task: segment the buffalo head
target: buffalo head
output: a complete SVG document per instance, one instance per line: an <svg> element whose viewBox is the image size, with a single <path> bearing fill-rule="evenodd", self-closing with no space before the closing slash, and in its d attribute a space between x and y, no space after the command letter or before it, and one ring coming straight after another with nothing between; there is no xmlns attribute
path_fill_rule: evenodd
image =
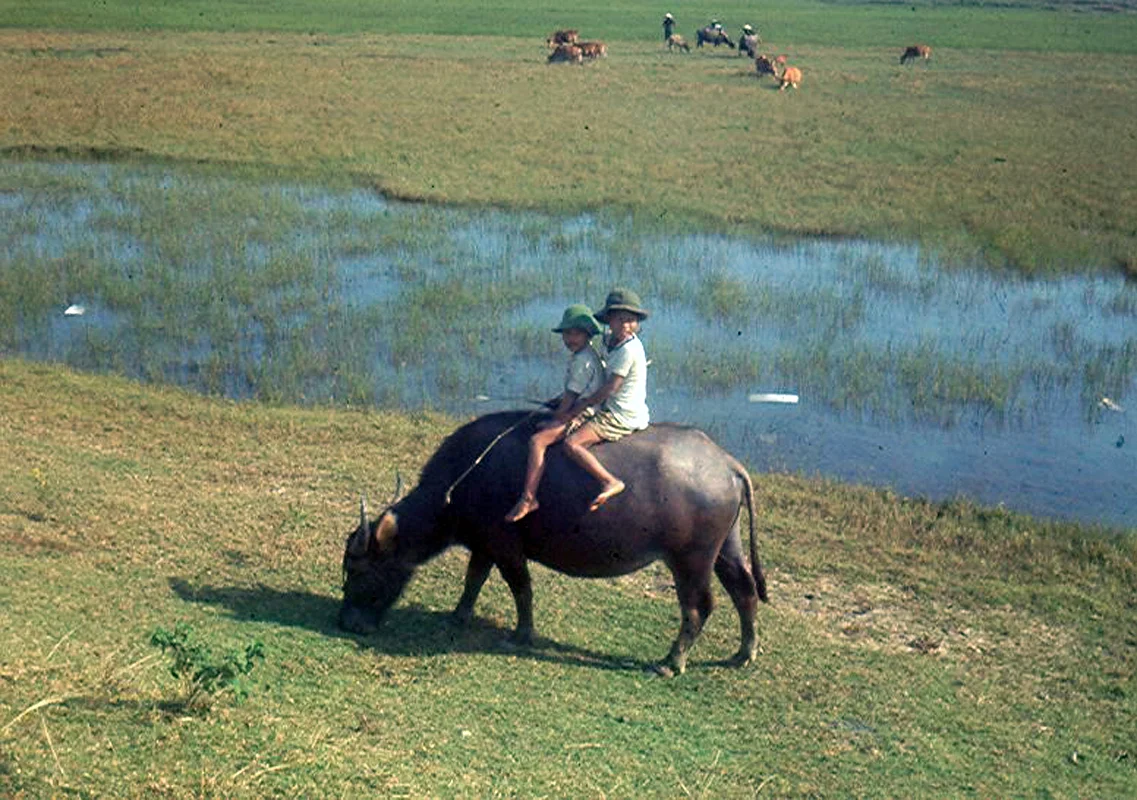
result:
<svg viewBox="0 0 1137 800"><path fill-rule="evenodd" d="M342 604L339 617L340 627L353 633L368 634L375 630L383 615L399 597L414 572L414 565L399 558L397 540L398 527L396 513L390 507L373 523L369 522L365 501L361 500L359 525L347 538L343 560L344 583Z"/></svg>

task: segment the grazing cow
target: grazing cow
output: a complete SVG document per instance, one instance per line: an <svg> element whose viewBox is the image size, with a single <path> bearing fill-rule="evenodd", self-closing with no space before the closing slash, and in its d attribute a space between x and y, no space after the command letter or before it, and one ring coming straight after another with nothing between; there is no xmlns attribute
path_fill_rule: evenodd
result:
<svg viewBox="0 0 1137 800"><path fill-rule="evenodd" d="M573 44L579 39L579 31L575 29L563 29L556 31L546 39L547 46L554 48L560 45Z"/></svg>
<svg viewBox="0 0 1137 800"><path fill-rule="evenodd" d="M797 89L802 79L802 73L799 68L791 66L786 66L783 71L780 80L779 91L783 91L787 86Z"/></svg>
<svg viewBox="0 0 1137 800"><path fill-rule="evenodd" d="M714 607L711 579L716 575L734 604L740 621L741 643L732 663L741 666L753 662L757 652L756 609L768 596L755 538L753 484L744 467L703 433L691 427L657 424L615 442L599 442L593 451L627 483L627 490L596 511L588 510L597 485L558 448L550 449L537 510L516 524L503 521L523 482L528 439L547 418L520 411L485 415L458 429L440 446L422 470L417 488L372 520L362 502L358 524L346 541L343 559L344 584L339 626L360 635L374 633L384 613L397 601L419 566L455 544L470 550L464 590L453 615L459 623L471 620L479 592L495 566L510 588L518 612L513 642L527 646L533 639L531 560L574 577L603 578L629 574L660 560L670 569L681 611L681 627L668 655L655 668L663 676L684 672L688 654ZM742 533L744 514L749 523L749 567L746 562Z"/></svg>
<svg viewBox="0 0 1137 800"><path fill-rule="evenodd" d="M581 49L584 58L594 59L607 56L607 49L605 44L601 42L582 42L578 41L575 45Z"/></svg>
<svg viewBox="0 0 1137 800"><path fill-rule="evenodd" d="M760 79L765 75L769 75L777 78L778 74L774 64L766 55L759 54L755 58L755 65L758 79Z"/></svg>
<svg viewBox="0 0 1137 800"><path fill-rule="evenodd" d="M724 31L710 26L697 30L697 47L701 48L705 42L717 47L721 44L726 44L729 48L734 49L735 45Z"/></svg>
<svg viewBox="0 0 1137 800"><path fill-rule="evenodd" d="M931 47L923 44L908 46L900 58L900 64L904 64L911 60L921 59L925 61L929 60L931 56Z"/></svg>
<svg viewBox="0 0 1137 800"><path fill-rule="evenodd" d="M752 58L757 57L757 47L759 43L759 39L757 35L752 33L748 33L740 37L738 45L738 53L740 57L745 54Z"/></svg>
<svg viewBox="0 0 1137 800"><path fill-rule="evenodd" d="M583 59L583 53L580 47L569 44L559 44L547 58L547 63L555 63L559 62L572 63L582 63Z"/></svg>
<svg viewBox="0 0 1137 800"><path fill-rule="evenodd" d="M667 44L669 51L676 49L682 50L686 52L690 52L690 45L680 34L672 34L667 39Z"/></svg>

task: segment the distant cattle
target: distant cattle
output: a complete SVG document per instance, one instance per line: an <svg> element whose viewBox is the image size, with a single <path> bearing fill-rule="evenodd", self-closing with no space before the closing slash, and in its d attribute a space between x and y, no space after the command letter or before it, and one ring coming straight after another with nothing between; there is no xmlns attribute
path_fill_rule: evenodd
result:
<svg viewBox="0 0 1137 800"><path fill-rule="evenodd" d="M555 63L559 62L572 63L582 63L583 59L583 53L580 47L569 44L559 44L548 57L547 63Z"/></svg>
<svg viewBox="0 0 1137 800"><path fill-rule="evenodd" d="M766 55L759 54L755 58L755 65L758 79L768 75L778 78L778 74L774 64Z"/></svg>
<svg viewBox="0 0 1137 800"><path fill-rule="evenodd" d="M908 46L900 57L900 64L904 64L911 60L921 59L925 61L929 60L931 56L931 47L927 45L922 44L918 45Z"/></svg>
<svg viewBox="0 0 1137 800"><path fill-rule="evenodd" d="M780 80L779 92L783 90L788 86L797 89L802 80L802 73L799 68L791 66L786 66L783 71Z"/></svg>
<svg viewBox="0 0 1137 800"><path fill-rule="evenodd" d="M690 45L681 35L673 34L667 37L667 45L669 50L679 49L689 53L690 50Z"/></svg>
<svg viewBox="0 0 1137 800"><path fill-rule="evenodd" d="M574 43L581 51L584 58L594 59L607 56L607 49L605 43L592 41L588 42L578 42Z"/></svg>
<svg viewBox="0 0 1137 800"><path fill-rule="evenodd" d="M556 31L546 39L546 44L550 47L554 48L559 45L568 44L573 44L579 39L579 31L575 29L563 29Z"/></svg>
<svg viewBox="0 0 1137 800"><path fill-rule="evenodd" d="M741 57L744 53L752 58L757 57L757 47L759 43L759 39L757 35L752 33L748 33L740 37L738 44L738 52Z"/></svg>
<svg viewBox="0 0 1137 800"><path fill-rule="evenodd" d="M732 49L735 49L735 44L724 31L708 26L697 30L697 47L702 47L704 43L709 43L717 47L721 44L725 44Z"/></svg>

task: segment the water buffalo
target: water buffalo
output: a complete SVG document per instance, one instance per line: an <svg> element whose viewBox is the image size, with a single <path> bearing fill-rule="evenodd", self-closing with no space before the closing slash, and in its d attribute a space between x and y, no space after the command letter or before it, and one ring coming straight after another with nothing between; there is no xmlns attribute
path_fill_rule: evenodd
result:
<svg viewBox="0 0 1137 800"><path fill-rule="evenodd" d="M561 44L556 47L547 59L547 63L556 63L560 62L569 63L582 63L583 59L583 51L575 45Z"/></svg>
<svg viewBox="0 0 1137 800"><path fill-rule="evenodd" d="M717 47L721 44L725 44L732 49L735 49L735 44L723 30L714 28L711 25L697 30L696 34L697 38L696 46L701 48L705 42Z"/></svg>
<svg viewBox="0 0 1137 800"><path fill-rule="evenodd" d="M538 495L539 508L515 524L503 520L521 490L526 466L528 439L544 416L520 411L491 414L468 423L449 436L424 466L418 486L372 521L363 506L358 526L347 538L343 561L345 583L339 621L343 629L364 634L373 632L385 611L396 602L418 566L457 543L470 550L464 590L453 614L457 621L469 621L481 587L495 565L513 593L518 616L512 642L528 645L533 639L532 590L527 561L533 560L573 577L623 576L662 559L672 572L681 612L681 628L666 658L654 668L664 675L684 672L688 652L712 610L711 574L717 575L736 607L741 623L741 646L731 661L739 665L750 663L757 653L756 617L757 599L768 600L755 539L752 483L744 467L698 429L661 423L616 442L596 445L594 453L627 484L627 489L594 513L587 510L599 487L558 448L551 449ZM741 509L748 509L750 570L745 561L741 536Z"/></svg>
<svg viewBox="0 0 1137 800"><path fill-rule="evenodd" d="M765 75L770 75L776 78L778 77L774 62L771 61L769 57L763 54L760 54L755 57L755 64L757 77L761 78Z"/></svg>
<svg viewBox="0 0 1137 800"><path fill-rule="evenodd" d="M757 48L760 41L758 35L751 33L746 33L739 38L738 47L738 52L739 56L746 55L754 59L757 55Z"/></svg>

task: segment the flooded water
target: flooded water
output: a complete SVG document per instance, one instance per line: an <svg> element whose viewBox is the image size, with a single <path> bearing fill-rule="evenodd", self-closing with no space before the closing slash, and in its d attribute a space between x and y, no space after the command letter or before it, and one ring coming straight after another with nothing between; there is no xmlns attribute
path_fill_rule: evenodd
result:
<svg viewBox="0 0 1137 800"><path fill-rule="evenodd" d="M916 248L860 241L807 241L788 245L752 238L670 232L664 224L603 215L554 216L399 204L360 189L339 190L141 167L70 164L3 164L0 172L0 298L10 312L0 320L0 348L23 356L184 385L199 391L277 402L370 404L414 409L429 407L467 416L556 394L566 353L550 329L570 302L600 306L609 287L622 284L637 289L652 312L641 333L651 361L649 402L654 419L697 424L757 470L786 470L890 487L904 494L940 499L958 496L1041 515L1137 528L1137 288L1117 276L1035 281L977 270L943 269ZM796 394L798 403L755 402L762 393ZM84 306L83 315L63 315L71 303Z"/></svg>

